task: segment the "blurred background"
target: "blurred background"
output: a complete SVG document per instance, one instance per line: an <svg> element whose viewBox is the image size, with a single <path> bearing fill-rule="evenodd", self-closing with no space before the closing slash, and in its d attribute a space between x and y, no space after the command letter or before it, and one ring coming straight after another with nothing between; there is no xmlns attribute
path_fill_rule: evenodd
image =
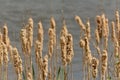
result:
<svg viewBox="0 0 120 80"><path fill-rule="evenodd" d="M64 17L66 21L67 27L69 31L73 36L74 40L74 49L75 55L73 61L73 70L74 80L82 80L82 59L81 54L82 56L82 51L79 47L79 44L80 30L79 26L74 19L75 14L76 15L80 16L84 23L85 23L89 16L91 27L91 33L93 38L94 36L94 30L96 26L95 21L95 16L101 14L101 7L103 7L103 11L104 11L109 20L109 21L114 20L116 7L116 2L115 0L102 0L104 1L98 0L0 0L0 28L2 28L3 24L6 23L7 23L9 31L9 35L11 42L12 45L17 47L19 50L19 52L22 57L23 58L21 50L21 47L19 35L20 30L23 26L24 23L26 23L28 18L31 17L33 18L34 22L34 40L36 39L37 29L37 24L40 20L42 22L44 31L44 46L43 55L47 53L48 31L49 26L50 28L50 17L52 16L55 18L56 22L57 33L58 37L58 42L59 40L59 36L62 25L62 19L63 15ZM8 74L9 80L14 80L16 77L16 75L13 69L13 67L10 62L9 65ZM36 68L34 50L32 50L33 59L33 63ZM92 54L93 53L95 53L95 50L93 46L91 45ZM63 14L62 14L61 10L63 10ZM120 0L119 2L117 4L120 4ZM119 5L118 6L119 9Z"/></svg>

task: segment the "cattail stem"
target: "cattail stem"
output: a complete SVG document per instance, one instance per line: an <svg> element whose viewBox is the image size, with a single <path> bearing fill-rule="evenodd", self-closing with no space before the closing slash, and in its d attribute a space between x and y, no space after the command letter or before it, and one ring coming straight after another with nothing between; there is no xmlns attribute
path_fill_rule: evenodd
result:
<svg viewBox="0 0 120 80"><path fill-rule="evenodd" d="M32 68L33 70L32 65L32 55L31 53L29 57L30 63L30 71L32 75L32 80L33 78L33 72Z"/></svg>
<svg viewBox="0 0 120 80"><path fill-rule="evenodd" d="M67 77L66 66L64 66L64 80L67 80Z"/></svg>
<svg viewBox="0 0 120 80"><path fill-rule="evenodd" d="M25 76L27 76L28 68L27 59L27 55L25 55L24 58L25 62L24 60L25 70Z"/></svg>
<svg viewBox="0 0 120 80"><path fill-rule="evenodd" d="M71 75L69 76L71 76L71 80L75 80L73 78L73 72L72 67L72 63L71 61L70 66L71 70L70 71Z"/></svg>
<svg viewBox="0 0 120 80"><path fill-rule="evenodd" d="M90 74L90 70L91 68L89 64L88 65L88 80L92 79L91 78Z"/></svg>
<svg viewBox="0 0 120 80"><path fill-rule="evenodd" d="M3 80L3 66L1 64L0 69L0 80Z"/></svg>
<svg viewBox="0 0 120 80"><path fill-rule="evenodd" d="M82 58L83 56L82 63L82 68L83 76L83 80L85 80L85 61L84 56L85 58L84 52L84 48L82 51Z"/></svg>
<svg viewBox="0 0 120 80"><path fill-rule="evenodd" d="M55 79L56 75L55 77L56 73L56 55L55 51L55 47L54 45L53 54L53 80L57 80Z"/></svg>
<svg viewBox="0 0 120 80"><path fill-rule="evenodd" d="M8 80L8 65L6 64L4 64L4 80Z"/></svg>
<svg viewBox="0 0 120 80"><path fill-rule="evenodd" d="M89 74L88 70L89 66L88 68L88 63L86 63L86 80L89 80L88 74Z"/></svg>
<svg viewBox="0 0 120 80"><path fill-rule="evenodd" d="M58 67L57 67L57 63L58 61L57 60L58 60L58 54L57 54L57 44L55 46L54 49L56 49L54 50L54 54L53 54L54 55L55 61L54 61L54 80L56 80L56 71L57 71ZM56 42L57 43L57 42Z"/></svg>
<svg viewBox="0 0 120 80"><path fill-rule="evenodd" d="M50 59L50 65L51 73L53 73L53 67L52 56ZM51 75L52 80L53 78L53 76Z"/></svg>

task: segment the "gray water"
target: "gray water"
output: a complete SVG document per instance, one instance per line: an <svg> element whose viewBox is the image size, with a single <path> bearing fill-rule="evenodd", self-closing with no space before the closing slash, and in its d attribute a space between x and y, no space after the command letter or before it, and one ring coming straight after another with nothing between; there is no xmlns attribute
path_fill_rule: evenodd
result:
<svg viewBox="0 0 120 80"><path fill-rule="evenodd" d="M78 15L83 19L84 23L87 19L89 17L91 25L91 33L93 37L94 35L95 23L95 17L96 15L101 13L100 10L101 3L100 1L102 0L0 0L0 25L2 29L2 27L4 23L7 23L9 30L9 35L11 42L12 45L17 47L19 50L19 52L22 57L23 58L21 50L19 35L20 29L22 28L22 24L27 21L28 17L31 16L33 17L34 23L34 40L36 39L37 23L41 20L43 24L44 30L44 36L45 34L44 41L44 49L43 54L46 54L47 52L48 31L49 25L49 21L51 16L53 16L55 18L57 26L57 35L59 35L61 27L62 27L62 15L61 10L65 11L64 12L64 16L66 21L67 27L69 31L73 36L74 40L74 47L75 55L73 61L73 70L74 80L82 80L82 59L81 55L82 53L78 43L79 43L80 30L79 25L75 22L74 17L76 15ZM116 7L116 3L115 0L104 0L104 5L103 3L104 11L109 19L110 22L113 18L114 20L114 12ZM16 79L15 71L14 73L13 67L10 63L9 66L9 70L8 68L9 76L8 74L9 80L16 80L15 77ZM95 50L92 46L91 48L92 52ZM33 54L33 63L35 57L33 52ZM117 4L120 4L120 0L119 3Z"/></svg>

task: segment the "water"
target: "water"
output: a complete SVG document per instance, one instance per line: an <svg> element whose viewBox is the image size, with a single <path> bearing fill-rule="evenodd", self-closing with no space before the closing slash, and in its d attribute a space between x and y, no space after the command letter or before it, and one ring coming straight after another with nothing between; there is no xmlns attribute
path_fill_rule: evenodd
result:
<svg viewBox="0 0 120 80"><path fill-rule="evenodd" d="M74 47L75 55L73 61L73 70L74 80L82 80L82 70L81 72L82 66L82 61L81 54L82 54L81 50L78 45L79 39L80 33L79 35L80 29L77 23L75 22L74 17L75 15L79 15L83 20L84 22L87 20L88 16L91 22L91 30L92 37L94 33L93 33L96 26L95 25L95 17L96 15L101 13L100 10L101 3L100 0L0 0L0 25L2 29L3 24L6 23L8 24L10 40L12 45L17 47L19 49L20 55L22 55L20 43L19 33L23 23L24 22L28 19L29 16L32 16L34 20L34 40L36 39L37 23L41 20L43 24L44 30L44 36L45 34L44 41L44 49L43 54L46 54L47 52L47 47L48 35L49 21L51 16L54 16L57 26L57 34L59 35L60 30L62 26L62 21L61 23L62 17L61 9L62 10L64 10L64 15L69 32L73 35L74 41ZM116 4L114 0L104 0L104 10L108 17L110 21L114 18L114 13L116 6ZM16 77L15 73L13 69L13 65L12 67L10 63L9 66L9 80L14 80ZM91 49L93 51L95 50L92 46ZM33 60L35 57L33 53L33 55ZM120 4L120 1L119 2ZM23 59L23 56L22 57Z"/></svg>

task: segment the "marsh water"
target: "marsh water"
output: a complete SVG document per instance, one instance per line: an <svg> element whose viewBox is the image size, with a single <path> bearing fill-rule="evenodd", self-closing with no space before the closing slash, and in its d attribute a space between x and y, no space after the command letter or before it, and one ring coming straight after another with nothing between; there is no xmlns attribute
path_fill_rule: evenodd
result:
<svg viewBox="0 0 120 80"><path fill-rule="evenodd" d="M42 24L43 22L44 34L44 46L43 55L47 53L48 31L48 27L49 29L50 25L49 21L51 16L53 16L54 17L56 21L57 35L59 36L60 31L62 26L62 19L63 15L66 21L67 27L69 31L73 36L74 40L74 53L75 53L73 61L73 72L74 80L82 80L82 51L79 47L79 44L80 30L79 26L74 19L75 14L76 15L79 15L83 20L85 23L88 18L89 17L91 25L91 33L93 38L94 36L94 30L96 26L95 23L95 17L97 14L101 14L101 6L103 7L104 11L107 15L106 15L109 19L109 21L113 20L115 16L114 14L115 12L116 7L116 3L115 0L103 0L103 3L101 3L101 0L0 0L0 25L1 29L3 25L5 23L7 23L9 31L9 35L11 42L12 45L17 47L19 50L19 52L23 59L23 55L21 51L21 47L19 35L20 29L24 26L22 26L27 20L31 15L34 21L34 40L36 39L37 29L37 23L41 20ZM10 62L9 64L8 71L8 80L16 80L16 75L14 71L13 67ZM32 50L33 60L33 64L36 65L35 63L35 59L34 50ZM95 49L91 44L91 49L94 54L96 53ZM112 52L111 47L109 47L109 55ZM63 10L63 13L60 11ZM109 45L111 45L110 43L109 41ZM120 0L119 2L118 5L120 2ZM119 8L119 5L118 6ZM59 40L59 37L58 38Z"/></svg>

